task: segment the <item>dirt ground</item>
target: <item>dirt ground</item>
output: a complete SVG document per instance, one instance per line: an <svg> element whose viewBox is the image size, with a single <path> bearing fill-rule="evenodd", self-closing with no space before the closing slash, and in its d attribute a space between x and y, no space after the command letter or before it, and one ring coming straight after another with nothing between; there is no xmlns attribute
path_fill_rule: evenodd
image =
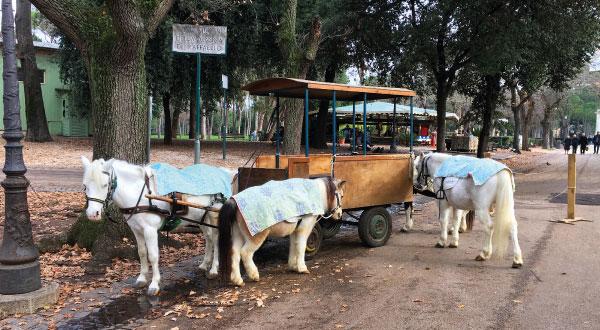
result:
<svg viewBox="0 0 600 330"><path fill-rule="evenodd" d="M344 227L339 235L325 242L319 255L308 264L312 274L305 276L285 271L286 241L273 241L255 257L263 279L258 283L249 283L243 288L224 287L202 279L190 258L203 255L203 240L195 234L173 234L174 238L184 243L183 249L165 248L161 249L161 267L168 280L160 302L149 305L142 291L120 287L120 298L114 298L115 306L128 305L131 297L138 297L134 311L127 307L122 318L107 318L106 322L95 323L95 327L107 327L118 323L132 327L167 329L204 328L210 327L275 329L284 326L296 328L517 328L525 326L536 328L548 321L539 317L539 325L524 316L526 311L540 313L544 308L563 313L558 293L542 291L537 286L560 285L564 294L577 289L588 301L597 302L576 281L586 282L591 274L577 268L600 271L600 265L590 257L597 253L574 259L571 254L581 255L574 243L564 245L556 252L550 248L555 235L566 235L565 240L586 238L598 232L596 224L582 223L573 228L564 224L567 233L559 230L546 220L560 218L565 205L548 203L549 198L564 191L566 158L558 153L536 150L513 156L509 151L500 151L496 155L517 173L517 207L526 266L520 270L512 270L508 259L481 264L472 260L480 247L482 233L477 223L473 232L462 235L460 249L432 249L438 234L437 209L434 202L421 203L414 230L408 234L398 233L404 218L401 210L394 208L394 233L385 248L369 249L361 245L355 229ZM90 140L61 139L49 144L26 143L24 154L36 190L29 193L31 217L36 240L62 232L72 224L84 205L83 194L74 187L81 179L79 155L91 156ZM0 321L0 328L54 327L69 319L75 319L87 309L107 314L108 306L98 298L81 298L86 294L97 293L137 274L138 260L115 260L103 276L84 275L83 269L91 254L76 247L65 246L58 252L41 254L42 274L45 281L58 281L61 285L60 304L39 313L38 318L20 316ZM203 162L233 168L243 165L254 151L272 153L272 146L267 144L228 143L228 159L223 162L219 142L203 144ZM152 161L165 161L178 166L192 164L191 144L185 142L171 148L157 143L153 146ZM588 155L579 163L580 177L589 177L598 171L600 160ZM599 314L591 314L586 319L568 318L581 328L600 320ZM600 193L597 180L589 180L582 183L581 191ZM594 216L594 206L579 207L584 215ZM556 326L567 325L555 315L552 320ZM183 269L188 272L178 278L174 269ZM561 255L559 276L556 269L556 257ZM80 328L83 323L72 322L67 328ZM4 206L0 201L0 217Z"/></svg>

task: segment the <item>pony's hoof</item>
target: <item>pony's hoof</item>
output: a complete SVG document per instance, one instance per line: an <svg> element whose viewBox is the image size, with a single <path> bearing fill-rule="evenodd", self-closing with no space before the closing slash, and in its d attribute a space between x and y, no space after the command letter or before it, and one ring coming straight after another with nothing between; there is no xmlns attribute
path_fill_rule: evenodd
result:
<svg viewBox="0 0 600 330"><path fill-rule="evenodd" d="M439 242L437 242L435 246L437 248L445 248L444 244L443 244Z"/></svg>
<svg viewBox="0 0 600 330"><path fill-rule="evenodd" d="M458 248L458 244L452 243L450 243L448 247L451 248Z"/></svg>
<svg viewBox="0 0 600 330"><path fill-rule="evenodd" d="M239 279L232 279L231 281L233 285L241 287L244 286L244 283L242 279L241 278Z"/></svg>
<svg viewBox="0 0 600 330"><path fill-rule="evenodd" d="M207 279L216 279L218 277L218 273L214 272L208 272L206 275Z"/></svg>
<svg viewBox="0 0 600 330"><path fill-rule="evenodd" d="M406 233L410 230L404 226L399 230L402 232Z"/></svg>
<svg viewBox="0 0 600 330"><path fill-rule="evenodd" d="M299 267L297 271L298 273L303 274L310 274L310 272L306 266L302 268Z"/></svg>
<svg viewBox="0 0 600 330"><path fill-rule="evenodd" d="M209 270L209 266L206 264L200 264L199 266L199 270L204 271L202 272L207 272Z"/></svg>
<svg viewBox="0 0 600 330"><path fill-rule="evenodd" d="M521 263L513 262L512 267L512 268L519 269L524 265Z"/></svg>
<svg viewBox="0 0 600 330"><path fill-rule="evenodd" d="M459 233L465 233L466 231L466 229L464 228L459 228Z"/></svg>
<svg viewBox="0 0 600 330"><path fill-rule="evenodd" d="M160 291L160 289L158 288L150 287L147 292L148 295L151 296L158 296L158 295Z"/></svg>
<svg viewBox="0 0 600 330"><path fill-rule="evenodd" d="M147 281L141 280L136 280L136 281L133 286L135 288L143 288L147 285Z"/></svg>
<svg viewBox="0 0 600 330"><path fill-rule="evenodd" d="M486 259L480 255L477 255L475 258L476 261L485 261Z"/></svg>

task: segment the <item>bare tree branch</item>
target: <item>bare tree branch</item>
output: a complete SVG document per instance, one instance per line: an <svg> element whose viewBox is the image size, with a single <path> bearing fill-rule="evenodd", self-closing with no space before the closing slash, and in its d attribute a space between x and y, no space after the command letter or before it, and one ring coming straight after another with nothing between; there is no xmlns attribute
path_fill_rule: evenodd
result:
<svg viewBox="0 0 600 330"><path fill-rule="evenodd" d="M156 29L162 21L165 16L169 11L174 4L175 0L162 0L156 7L153 14L150 16L146 25L146 30L148 34L153 34Z"/></svg>
<svg viewBox="0 0 600 330"><path fill-rule="evenodd" d="M87 48L85 40L81 34L82 27L80 24L87 21L85 17L79 0L30 0L31 3L47 18L55 25L82 51Z"/></svg>

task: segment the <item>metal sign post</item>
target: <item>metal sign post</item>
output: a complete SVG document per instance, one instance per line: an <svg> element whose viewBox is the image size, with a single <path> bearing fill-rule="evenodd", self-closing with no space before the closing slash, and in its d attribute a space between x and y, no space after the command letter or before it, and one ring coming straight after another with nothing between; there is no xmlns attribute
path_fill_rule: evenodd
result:
<svg viewBox="0 0 600 330"><path fill-rule="evenodd" d="M227 113L227 109L226 92L228 88L228 76L222 74L223 101L224 99L223 105L223 109L224 113L223 117L222 132L221 137L222 135L222 146L223 160L227 159L226 158L226 149L227 127L227 122L228 118Z"/></svg>
<svg viewBox="0 0 600 330"><path fill-rule="evenodd" d="M194 156L194 164L200 163L200 136L201 114L201 96L200 92L201 82L201 54L208 55L226 55L227 27L223 26L195 25L177 24L173 24L173 40L172 49L175 52L196 54L196 106L195 129Z"/></svg>

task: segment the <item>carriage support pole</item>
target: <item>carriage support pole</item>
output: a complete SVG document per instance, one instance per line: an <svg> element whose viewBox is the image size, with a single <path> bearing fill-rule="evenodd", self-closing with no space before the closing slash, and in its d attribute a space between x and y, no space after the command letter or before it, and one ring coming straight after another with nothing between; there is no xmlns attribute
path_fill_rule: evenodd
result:
<svg viewBox="0 0 600 330"><path fill-rule="evenodd" d="M364 93L363 98L363 136L362 140L363 150L363 155L367 155L366 137L367 121L366 117L367 113L367 93Z"/></svg>
<svg viewBox="0 0 600 330"><path fill-rule="evenodd" d="M413 146L414 140L413 142L414 127L414 123L413 104L413 98L411 95L410 100L410 106L409 104L410 110L409 116L410 118L410 132L409 136L410 140L409 145L410 153L414 152L413 151Z"/></svg>
<svg viewBox="0 0 600 330"><path fill-rule="evenodd" d="M396 152L397 151L396 140L396 125L397 105L397 98L393 98L393 113L392 132L392 142L390 147L390 151L392 152Z"/></svg>
<svg viewBox="0 0 600 330"><path fill-rule="evenodd" d="M353 126L352 127L352 153L356 152L355 151L356 143L356 110L355 108L356 102L357 101L353 100L353 104L352 121Z"/></svg>
<svg viewBox="0 0 600 330"><path fill-rule="evenodd" d="M308 114L309 110L308 108L309 102L309 93L308 88L305 88L304 95L304 108L305 134L305 156L309 158L309 118Z"/></svg>
<svg viewBox="0 0 600 330"><path fill-rule="evenodd" d="M336 112L336 92L334 89L332 96L332 129L333 133L332 154L335 155L336 153L337 137L337 133Z"/></svg>

